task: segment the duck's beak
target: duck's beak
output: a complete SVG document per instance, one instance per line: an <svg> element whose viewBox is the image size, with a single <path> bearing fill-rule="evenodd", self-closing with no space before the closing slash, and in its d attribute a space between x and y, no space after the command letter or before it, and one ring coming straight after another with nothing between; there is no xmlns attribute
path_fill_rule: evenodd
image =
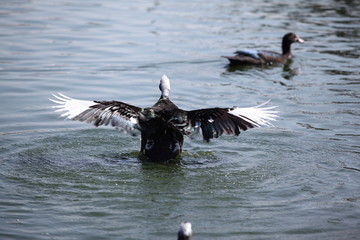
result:
<svg viewBox="0 0 360 240"><path fill-rule="evenodd" d="M297 35L296 42L302 43L305 42L303 39L298 36Z"/></svg>

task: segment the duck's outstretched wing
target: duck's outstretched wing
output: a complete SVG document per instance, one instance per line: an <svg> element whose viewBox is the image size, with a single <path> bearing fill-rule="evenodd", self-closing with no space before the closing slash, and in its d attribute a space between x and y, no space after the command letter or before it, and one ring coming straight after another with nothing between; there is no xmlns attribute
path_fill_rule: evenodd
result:
<svg viewBox="0 0 360 240"><path fill-rule="evenodd" d="M138 128L138 115L141 110L141 108L117 101L87 101L75 99L66 96L60 93L53 95L55 99L48 99L53 102L59 104L52 107L58 109L54 112L65 112L60 115L69 119L81 121L85 122L90 123L96 126L105 125L109 125L123 129L129 132L133 132L134 128Z"/></svg>
<svg viewBox="0 0 360 240"><path fill-rule="evenodd" d="M244 131L248 129L265 125L271 125L270 121L274 121L277 116L277 111L273 110L276 107L263 107L268 102L254 107L244 108L235 107L231 108L216 108L202 109L190 111L187 112L188 128L196 131L196 129L201 128L203 137L204 140L208 141L212 138L216 138L222 134L235 135L239 135L241 130Z"/></svg>

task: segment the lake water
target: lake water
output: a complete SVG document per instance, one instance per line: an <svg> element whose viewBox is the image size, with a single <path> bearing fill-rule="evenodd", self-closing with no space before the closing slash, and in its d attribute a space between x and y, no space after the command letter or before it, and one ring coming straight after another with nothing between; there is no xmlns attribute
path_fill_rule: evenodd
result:
<svg viewBox="0 0 360 240"><path fill-rule="evenodd" d="M3 0L0 8L0 239L175 239L180 222L185 220L193 223L194 239L358 239L360 231L360 3L355 0L286 1L274 0L234 1L228 0L156 1L53 1ZM141 145L139 138L108 128L96 128L86 124L62 119L50 109L50 92L61 92L72 97L88 100L118 100L142 107L151 106L159 97L158 83L162 74L167 74L172 84L171 100L186 110L213 107L252 106L271 99L270 106L278 106L281 115L271 128L264 127L244 132L238 137L224 136L207 143L199 139L185 139L184 152L180 161L163 164L143 162L136 157ZM287 65L268 68L228 68L226 59L220 58L242 48L254 48L280 51L281 36L292 31L300 35L307 42L292 45L294 57Z"/></svg>

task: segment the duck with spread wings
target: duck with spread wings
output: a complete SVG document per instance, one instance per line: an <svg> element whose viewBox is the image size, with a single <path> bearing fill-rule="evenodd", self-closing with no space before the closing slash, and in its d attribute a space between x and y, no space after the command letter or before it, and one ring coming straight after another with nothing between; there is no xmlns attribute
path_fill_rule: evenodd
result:
<svg viewBox="0 0 360 240"><path fill-rule="evenodd" d="M118 101L87 101L70 98L60 93L53 95L55 99L49 99L58 105L52 107L57 109L56 112L64 112L60 115L69 119L90 123L96 126L104 125L108 125L126 130L128 132L132 132L137 130L141 132L141 147L140 151L151 161L164 161L175 158L181 153L184 139L184 135L190 135L201 131L204 140L208 141L213 138L216 138L223 134L234 135L239 135L241 131L264 125L270 125L270 121L275 120L277 111L273 110L274 107L261 105L253 107L245 108L232 107L230 108L211 108L192 110L189 111L180 109L169 99L170 87L170 81L166 75L161 78L159 87L161 92L160 98L152 107L142 108Z"/></svg>

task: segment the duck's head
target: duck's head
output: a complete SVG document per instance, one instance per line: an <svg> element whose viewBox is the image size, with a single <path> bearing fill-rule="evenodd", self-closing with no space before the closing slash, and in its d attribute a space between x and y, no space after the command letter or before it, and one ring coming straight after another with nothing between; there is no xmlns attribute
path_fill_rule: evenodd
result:
<svg viewBox="0 0 360 240"><path fill-rule="evenodd" d="M180 225L180 227L178 233L178 240L191 240L192 236L192 226L190 222L182 222Z"/></svg>
<svg viewBox="0 0 360 240"><path fill-rule="evenodd" d="M304 40L300 38L297 34L293 33L288 33L284 35L282 42L282 54L290 54L290 58L291 56L291 52L290 47L291 49L291 44L296 42L303 43L304 41Z"/></svg>
<svg viewBox="0 0 360 240"><path fill-rule="evenodd" d="M302 43L305 41L296 34L291 32L292 33L287 33L283 38L283 42L295 43L296 42Z"/></svg>
<svg viewBox="0 0 360 240"><path fill-rule="evenodd" d="M160 80L159 88L161 92L161 97L159 98L164 99L165 99L169 98L169 94L171 89L170 86L170 82L169 78L165 75L164 74Z"/></svg>

